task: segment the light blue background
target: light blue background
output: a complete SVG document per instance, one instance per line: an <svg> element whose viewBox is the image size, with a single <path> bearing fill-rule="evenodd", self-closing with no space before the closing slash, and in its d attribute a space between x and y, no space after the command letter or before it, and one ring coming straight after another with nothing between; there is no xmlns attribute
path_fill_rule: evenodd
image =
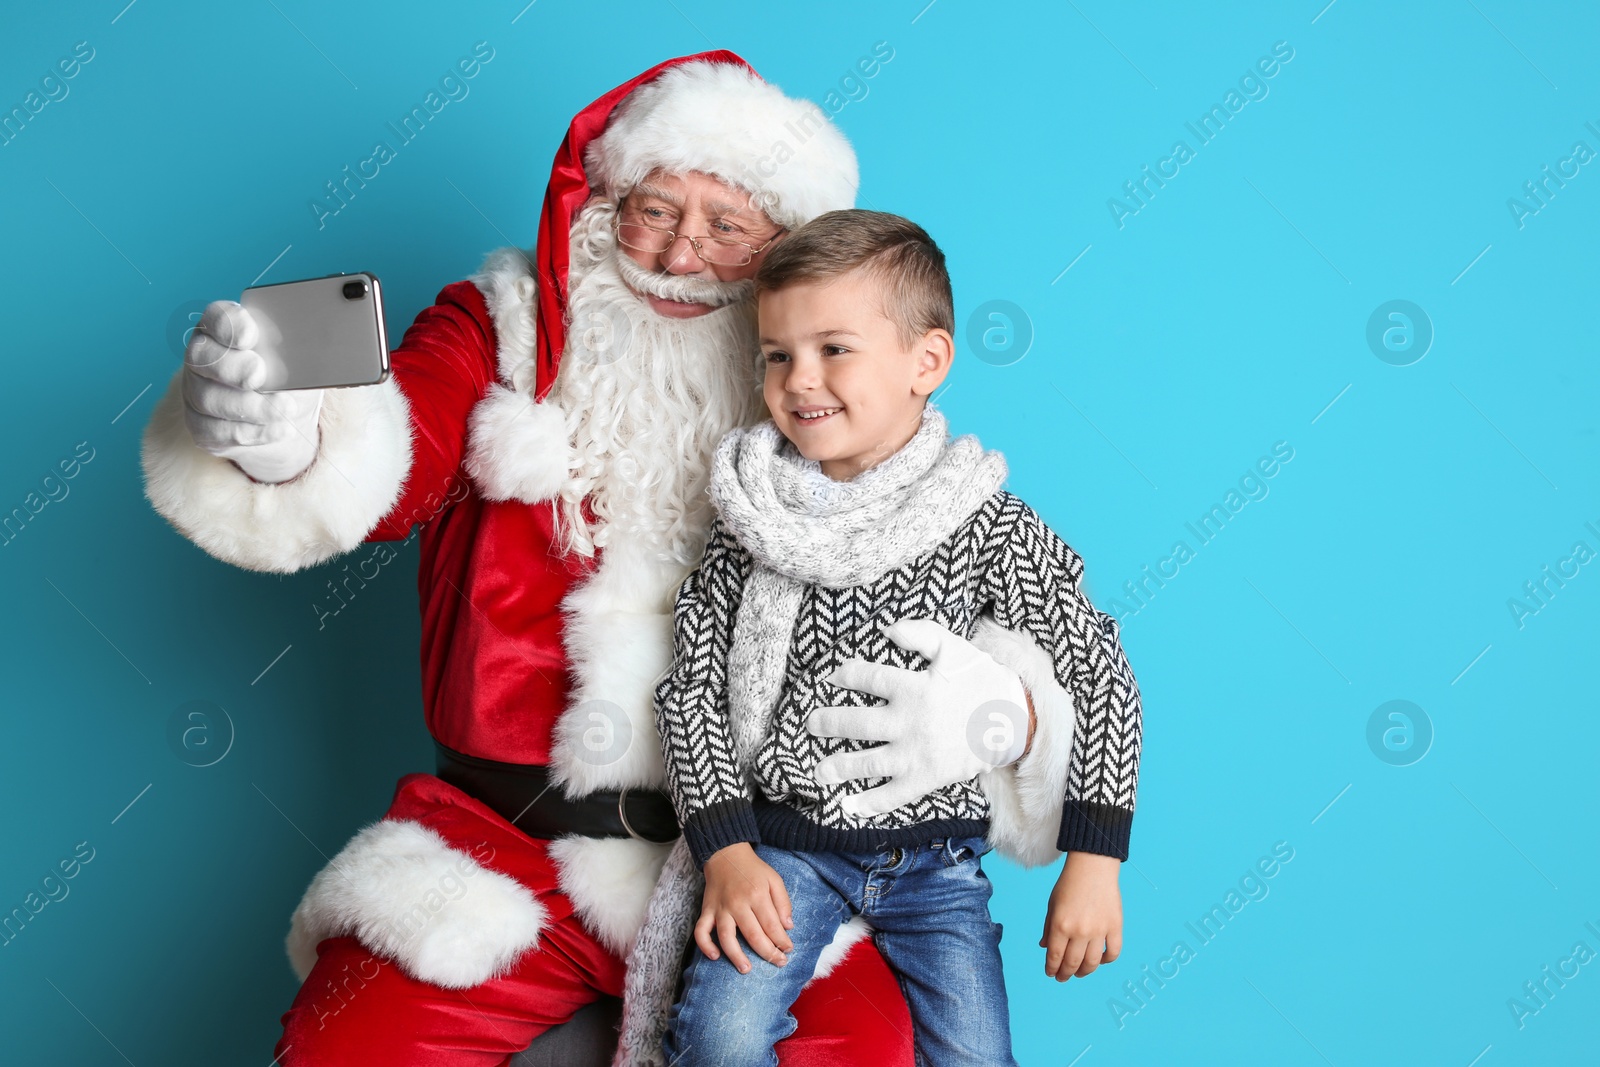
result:
<svg viewBox="0 0 1600 1067"><path fill-rule="evenodd" d="M1064 987L1044 978L1038 939L1053 874L990 862L1022 1064L1549 1064L1594 1050L1600 1027L1600 963L1589 963L1519 1029L1506 1002L1600 929L1594 670L1600 564L1586 566L1519 629L1506 603L1581 540L1597 551L1595 281L1600 164L1590 163L1519 229L1506 202L1600 125L1599 18L1591 7L1478 0L1203 5L902 3L572 3L202 5L116 1L15 7L0 38L0 104L9 109L82 39L96 56L0 155L6 390L0 442L0 510L15 508L83 440L96 456L0 554L4 624L6 841L0 911L10 911L82 840L96 857L0 955L8 1062L264 1065L295 987L281 945L290 911L315 869L385 805L397 775L431 765L419 709L414 545L319 633L312 607L338 563L280 579L223 566L171 531L141 498L138 437L179 356L166 338L174 312L263 281L367 269L386 282L392 334L496 245L531 244L550 158L574 110L665 56L730 46L789 92L819 100L880 40L895 56L836 117L861 155L863 204L920 220L950 254L962 325L987 300L1018 304L1033 335L1027 357L1002 367L964 353L942 402L956 425L1009 454L1013 486L1086 558L1089 590L1103 608L1158 559L1279 440L1295 457L1122 630L1144 697L1146 740L1120 962ZM494 61L322 231L307 203L483 39ZM1278 40L1295 53L1249 106L1119 230L1106 201L1157 159ZM1420 304L1436 332L1425 359L1402 368L1378 360L1364 339L1371 312L1393 298ZM237 730L226 759L195 769L168 748L167 718L192 699L222 704ZM1420 763L1391 767L1367 746L1368 717L1391 698L1417 703L1436 734ZM1281 840L1295 856L1209 945L1186 930ZM1118 1027L1108 1001L1182 939L1196 956Z"/></svg>

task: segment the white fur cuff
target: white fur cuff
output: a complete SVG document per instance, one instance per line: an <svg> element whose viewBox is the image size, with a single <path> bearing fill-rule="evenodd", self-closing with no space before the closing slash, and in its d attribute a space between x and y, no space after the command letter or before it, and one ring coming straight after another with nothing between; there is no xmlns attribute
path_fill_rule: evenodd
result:
<svg viewBox="0 0 1600 1067"><path fill-rule="evenodd" d="M1062 855L1056 847L1067 790L1075 719L1074 707L1069 693L1057 683L1049 655L1029 636L1010 631L986 615L980 618L971 641L1001 664L1016 671L1030 694L1037 720L1031 751L1014 765L996 767L978 776L991 805L990 841L1001 854L1027 868L1051 863Z"/></svg>
<svg viewBox="0 0 1600 1067"><path fill-rule="evenodd" d="M672 846L626 838L592 838L568 834L551 842L547 853L557 865L559 887L568 896L583 925L617 956L626 959L645 923L651 898Z"/></svg>
<svg viewBox="0 0 1600 1067"><path fill-rule="evenodd" d="M874 930L863 914L858 913L852 916L850 920L840 926L832 940L822 950L812 977L804 984L808 986L813 982L828 975L848 954L858 942L870 938Z"/></svg>
<svg viewBox="0 0 1600 1067"><path fill-rule="evenodd" d="M231 462L196 446L185 425L181 367L154 411L143 437L142 459L146 495L156 510L187 538L218 559L251 570L290 574L355 548L396 503L412 463L410 407L393 376L378 385L327 389L320 416L321 443L317 457L303 475L282 484L257 484Z"/></svg>
<svg viewBox="0 0 1600 1067"><path fill-rule="evenodd" d="M364 829L314 878L293 915L287 946L292 966L302 982L316 961L316 946L327 937L354 936L368 949L394 961L411 977L445 988L471 988L506 972L522 954L536 945L548 913L532 891L509 876L483 868L469 853L452 848L440 834L413 821L385 819Z"/></svg>

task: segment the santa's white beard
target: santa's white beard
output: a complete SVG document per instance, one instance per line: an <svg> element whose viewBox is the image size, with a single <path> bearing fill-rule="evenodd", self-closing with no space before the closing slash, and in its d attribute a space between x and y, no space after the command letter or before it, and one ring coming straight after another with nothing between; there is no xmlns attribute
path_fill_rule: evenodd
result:
<svg viewBox="0 0 1600 1067"><path fill-rule="evenodd" d="M567 341L551 396L565 412L577 463L555 507L563 550L589 554L615 536L644 537L658 557L689 565L697 562L713 512L707 489L714 446L728 430L766 417L751 285L628 271L634 283L666 298L723 304L715 311L686 320L661 316L624 282L612 222L616 205L598 200L579 211L571 236ZM579 506L586 495L596 522L586 524Z"/></svg>

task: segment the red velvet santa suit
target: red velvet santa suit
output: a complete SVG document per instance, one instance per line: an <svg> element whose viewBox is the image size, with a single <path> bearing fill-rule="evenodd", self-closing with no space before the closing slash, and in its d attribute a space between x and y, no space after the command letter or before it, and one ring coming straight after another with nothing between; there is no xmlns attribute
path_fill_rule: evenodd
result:
<svg viewBox="0 0 1600 1067"><path fill-rule="evenodd" d="M291 572L323 562L362 543L403 539L419 524L423 699L429 732L445 746L474 757L550 766L568 794L665 784L651 707L653 683L671 660L671 598L688 569L622 543L587 556L558 549L550 500L567 478L565 430L544 406L561 351L567 232L584 197L583 152L629 92L685 60L673 60L604 96L577 118L558 158L534 258L509 248L491 256L478 276L445 287L391 353L392 376L380 386L328 390L320 418L320 454L304 475L279 485L257 483L187 438L177 376L156 410L144 440L147 495L179 530L220 559L260 571ZM531 839L486 806L429 774L402 778L385 818L362 831L313 882L295 915L288 948L306 982L287 1015L278 1064L495 1065L602 994L622 995L625 960L669 846L628 838ZM883 1067L912 1063L909 1018L894 977L860 927L846 927L828 962L794 1007L799 1030L778 1049L785 1065L870 1062ZM773 191L789 213L806 217L854 202L855 164L847 143L827 126L807 135L813 155L786 168ZM781 133L756 124L720 143L692 131L633 159L608 160L613 171L686 149L681 164L736 180L737 153L767 149ZM597 700L622 711L633 734L624 755L606 762L584 761L579 746ZM731 52L701 55L726 71L744 69ZM821 119L814 106L788 100L793 115ZM712 127L730 115L704 116Z"/></svg>

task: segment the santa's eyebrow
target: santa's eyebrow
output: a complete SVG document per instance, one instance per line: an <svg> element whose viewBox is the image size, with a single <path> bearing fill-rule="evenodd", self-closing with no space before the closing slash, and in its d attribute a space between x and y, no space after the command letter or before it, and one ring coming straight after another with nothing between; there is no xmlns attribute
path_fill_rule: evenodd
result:
<svg viewBox="0 0 1600 1067"><path fill-rule="evenodd" d="M705 206L707 214L712 217L735 216L743 216L748 219L755 217L755 213L746 207L723 201L707 201ZM640 182L634 188L634 192L644 196L661 200L680 210L683 206L682 197L645 182Z"/></svg>
<svg viewBox="0 0 1600 1067"><path fill-rule="evenodd" d="M641 181L633 188L636 193L664 201L676 207L682 207L682 201L680 197L656 186Z"/></svg>

